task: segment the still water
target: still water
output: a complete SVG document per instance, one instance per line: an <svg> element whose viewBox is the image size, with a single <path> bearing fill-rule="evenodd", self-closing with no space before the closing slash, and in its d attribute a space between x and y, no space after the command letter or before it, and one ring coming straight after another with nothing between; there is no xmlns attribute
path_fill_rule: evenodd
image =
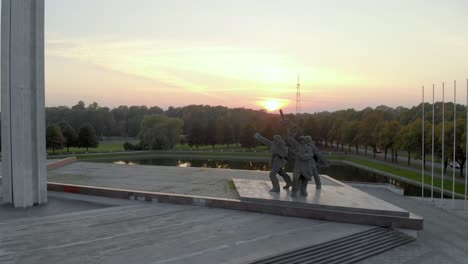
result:
<svg viewBox="0 0 468 264"><path fill-rule="evenodd" d="M270 168L268 162L264 161L249 161L227 160L197 159L184 159L162 158L150 158L152 159L126 160L111 161L115 164L132 165L152 165L167 166L190 167L221 168L219 169L237 169L252 170L269 171ZM328 175L340 181L359 182L382 183L388 183L405 189L405 195L413 196L417 196L421 195L421 190L420 186L416 186L390 178L374 173L343 164L344 165L332 165L327 168L321 168L319 173ZM287 171L292 171L292 164L288 164ZM430 195L430 191L426 190L427 194L424 195Z"/></svg>

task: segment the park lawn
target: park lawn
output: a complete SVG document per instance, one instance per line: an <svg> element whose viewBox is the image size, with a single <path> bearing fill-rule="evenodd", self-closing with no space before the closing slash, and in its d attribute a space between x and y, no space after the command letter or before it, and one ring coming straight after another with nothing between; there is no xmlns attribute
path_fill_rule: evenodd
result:
<svg viewBox="0 0 468 264"><path fill-rule="evenodd" d="M125 142L129 142L133 144L139 143L138 142L138 140L124 140L120 141L103 141L99 142L99 146L96 148L89 148L87 152L85 148L70 147L69 151L68 153L66 148L61 149L54 152L53 153L51 149L48 149L48 154L51 155L77 154L92 153L115 152L120 152L124 151L123 145Z"/></svg>
<svg viewBox="0 0 468 264"><path fill-rule="evenodd" d="M345 160L361 165L378 170L416 181L421 183L421 174L417 172L408 170L390 165L383 164L363 159L360 159L355 157L343 156L342 160ZM451 191L453 190L453 181L451 180L451 176L447 176L444 180L444 190ZM456 182L455 187L455 192L464 195L465 190L464 184ZM434 186L441 188L441 179L434 177ZM431 182L431 175L426 174L424 178L425 183L427 184Z"/></svg>
<svg viewBox="0 0 468 264"><path fill-rule="evenodd" d="M179 150L181 151L130 151L123 153L115 153L93 154L79 155L76 159L83 160L101 159L122 158L133 158L142 157L146 158L157 157L173 157L182 156L186 157L191 156L198 157L202 156L211 157L215 156L218 157L243 157L250 158L248 157L259 158L269 158L270 154L267 152L242 152L206 151L185 151Z"/></svg>
<svg viewBox="0 0 468 264"><path fill-rule="evenodd" d="M136 145L140 142L137 140L123 140L121 141L104 141L100 142L98 148L89 148L87 152L85 148L71 147L68 153L66 148L61 149L54 152L50 149L48 149L48 154L52 156L53 155L71 155L75 154L98 153L117 152L121 152L125 151L122 145L126 142ZM229 145L228 149L226 145L215 145L214 151L221 152L230 152L234 151L247 152L251 152L252 150L259 151L266 151L268 150L266 146L257 146L251 150L241 147L237 147L234 145ZM189 145L183 145L179 144L173 149L177 150L194 151L213 151L213 147L210 145L199 146L198 149L194 147L190 147Z"/></svg>

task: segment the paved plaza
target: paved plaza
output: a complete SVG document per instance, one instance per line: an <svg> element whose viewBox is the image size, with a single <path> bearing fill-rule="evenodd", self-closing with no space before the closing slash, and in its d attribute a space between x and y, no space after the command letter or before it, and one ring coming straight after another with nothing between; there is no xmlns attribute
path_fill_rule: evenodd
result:
<svg viewBox="0 0 468 264"><path fill-rule="evenodd" d="M78 162L49 172L49 182L53 182L92 186L136 190L158 192L205 196L225 198L239 198L232 182L234 178L263 180L268 179L268 172L262 171L239 170L227 169L199 168L188 168L164 166L126 165L104 163ZM323 179L323 184L335 184L327 179Z"/></svg>
<svg viewBox="0 0 468 264"><path fill-rule="evenodd" d="M371 229L374 227L278 216L221 209L211 209L202 207L166 204L155 204L133 201L139 204L114 206L99 209L95 208L68 213L46 216L32 215L28 218L0 220L0 263L166 263L245 263L277 253L324 242ZM5 213L4 208L0 208L0 214ZM40 207L37 212L46 207Z"/></svg>
<svg viewBox="0 0 468 264"><path fill-rule="evenodd" d="M25 210L0 207L0 263L198 263L247 263L263 257L321 243L368 230L374 227L363 225L357 225L222 209L216 209L196 206L153 203L96 197L76 194L50 192L48 205ZM184 194L229 198L237 198L237 193L230 182L232 178L267 180L268 176L266 172L194 168L181 168L149 166L130 166L101 163L79 162L49 172L49 181L116 188L139 189L150 191L168 191ZM424 217L424 230L418 232L418 237L416 241L365 260L360 263L468 263L468 211L447 207L443 210L438 204L396 194L384 189L359 187L360 190L401 208ZM324 177L324 188L337 185ZM171 176L170 169L178 170L178 176Z"/></svg>
<svg viewBox="0 0 468 264"><path fill-rule="evenodd" d="M418 232L418 238L415 242L408 244L361 262L367 264L377 263L390 264L397 264L401 263L410 264L468 264L468 210L462 210L460 209L452 210L450 206L442 208L429 201L423 201L419 198L408 197L397 195L391 192L367 188L361 188L361 190L388 202L398 205L407 210L424 217L424 230Z"/></svg>

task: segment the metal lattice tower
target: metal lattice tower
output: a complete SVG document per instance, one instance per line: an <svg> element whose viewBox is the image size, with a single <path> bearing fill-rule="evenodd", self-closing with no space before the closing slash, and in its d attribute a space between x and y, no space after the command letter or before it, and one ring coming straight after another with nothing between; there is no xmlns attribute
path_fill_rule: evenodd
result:
<svg viewBox="0 0 468 264"><path fill-rule="evenodd" d="M300 93L300 83L299 74L298 74L296 90L296 114L298 114L301 110Z"/></svg>

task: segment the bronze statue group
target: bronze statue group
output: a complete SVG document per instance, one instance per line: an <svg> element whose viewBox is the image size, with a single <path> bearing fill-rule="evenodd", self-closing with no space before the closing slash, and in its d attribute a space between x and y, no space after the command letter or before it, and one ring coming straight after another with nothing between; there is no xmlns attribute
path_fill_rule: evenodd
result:
<svg viewBox="0 0 468 264"><path fill-rule="evenodd" d="M308 196L307 189L308 182L314 178L316 189L321 189L321 182L318 170L318 166L328 166L328 163L319 150L310 136L298 136L288 128L287 137L287 145L280 135L273 135L273 142L257 133L253 136L260 142L269 147L270 151L272 155L270 163L271 169L269 175L273 187L269 192L280 192L280 187L278 179L276 175L279 174L284 180L286 184L283 188L288 189L292 186L291 197L297 197L298 191L303 196ZM284 167L290 159L294 159L293 177L291 181L290 176L286 173Z"/></svg>

